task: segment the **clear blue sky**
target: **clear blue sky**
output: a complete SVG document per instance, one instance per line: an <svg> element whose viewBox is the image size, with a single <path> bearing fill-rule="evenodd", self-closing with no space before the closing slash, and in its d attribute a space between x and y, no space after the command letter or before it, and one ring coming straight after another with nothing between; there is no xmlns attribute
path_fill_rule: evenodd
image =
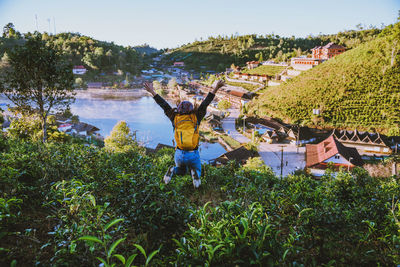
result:
<svg viewBox="0 0 400 267"><path fill-rule="evenodd" d="M54 32L53 18L55 18L57 32L77 32L104 41L113 41L117 44L132 46L147 43L157 48L171 48L210 36L253 33L260 34L274 33L283 36L290 36L303 37L309 34L334 33L347 29L355 29L356 24L373 25L380 27L382 23L389 25L396 21L400 7L400 0L338 0L334 1L314 0L273 0L255 0L251 1L241 0L118 0L111 1L99 0L94 1L90 0L0 0L0 27L10 22L14 23L17 30L23 33L36 31L36 15L40 32L49 31L48 19L51 19L51 32Z"/></svg>

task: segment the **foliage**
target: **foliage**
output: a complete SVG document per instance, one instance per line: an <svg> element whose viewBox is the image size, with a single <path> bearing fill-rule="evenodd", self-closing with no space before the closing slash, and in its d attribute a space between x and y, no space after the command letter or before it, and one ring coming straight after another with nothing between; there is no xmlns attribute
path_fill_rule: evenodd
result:
<svg viewBox="0 0 400 267"><path fill-rule="evenodd" d="M137 47L124 47L111 42L99 41L87 36L82 35L78 33L60 33L53 36L43 32L42 39L47 46L51 46L58 50L62 51L65 57L74 65L84 65L88 70L87 74L80 76L86 81L106 81L112 79L120 80L112 74L119 70L124 73L129 73L136 76L148 64L149 56L145 55L155 51L146 45ZM3 34L4 38L0 38L0 59L6 51L12 49L18 45L22 45L27 39L36 34L29 33L21 34L17 32L11 22L4 27ZM16 34L9 34L14 30ZM13 27L7 27L10 23ZM105 74L111 74L110 78Z"/></svg>
<svg viewBox="0 0 400 267"><path fill-rule="evenodd" d="M372 128L389 131L396 133L396 127L400 121L400 113L398 109L400 102L400 89L399 85L400 77L400 70L399 66L400 58L400 44L393 39L394 32L390 31L376 39L360 45L356 48L337 56L277 87L270 88L268 92L252 103L249 112L264 115L268 115L289 121L310 125L314 123L319 126L348 127L358 127L368 130ZM313 109L320 109L322 117L317 118L313 116Z"/></svg>
<svg viewBox="0 0 400 267"><path fill-rule="evenodd" d="M29 112L36 112L39 116L42 122L43 138L44 143L47 138L47 118L52 110L60 110L68 106L73 100L72 89L73 81L73 77L70 64L65 59L58 50L53 47L47 46L42 40L42 36L38 34L29 38L23 46L16 46L9 54L9 62L10 68L7 69L4 77L4 81L0 81L4 86L4 94L21 110Z"/></svg>
<svg viewBox="0 0 400 267"><path fill-rule="evenodd" d="M178 84L176 78L171 78L168 83L168 88L174 90L177 88Z"/></svg>
<svg viewBox="0 0 400 267"><path fill-rule="evenodd" d="M130 150L137 146L135 135L132 133L129 127L125 121L119 121L114 127L110 134L104 141L106 150L114 152L125 152Z"/></svg>
<svg viewBox="0 0 400 267"><path fill-rule="evenodd" d="M252 69L246 69L241 72L252 74L266 75L273 76L282 72L286 67L284 66L275 66L267 65L263 65Z"/></svg>
<svg viewBox="0 0 400 267"><path fill-rule="evenodd" d="M75 79L75 83L78 88L86 88L87 86L85 82L84 82L82 78L79 77Z"/></svg>
<svg viewBox="0 0 400 267"><path fill-rule="evenodd" d="M232 86L236 86L241 87L246 90L250 91L254 91L262 86L262 84L257 84L259 85L253 84L240 82L240 80L237 81L239 82L234 82L228 81L225 83Z"/></svg>
<svg viewBox="0 0 400 267"><path fill-rule="evenodd" d="M329 173L318 180L303 174L293 175L279 179L271 172L270 168L261 166L259 159L252 159L243 168L233 161L220 168L203 165L202 186L194 191L190 175L175 178L166 186L162 180L164 173L173 162L173 149L163 149L154 154L145 154L139 146L117 153L111 153L102 148L77 144L41 143L0 136L0 265L9 266L16 259L22 266L85 266L123 264L166 266L233 266L237 265L274 266L377 266L391 266L400 264L400 213L399 209L400 183L397 177L371 178L364 170L356 168L352 173L339 172L334 178Z"/></svg>
<svg viewBox="0 0 400 267"><path fill-rule="evenodd" d="M43 134L42 123L41 119L38 115L34 114L31 115L27 114L21 114L16 118L14 118L11 122L10 126L7 130L7 134L11 137L26 140L38 141L43 139ZM48 116L46 121L48 129L47 128L48 141L53 142L67 142L72 138L63 132L59 132L57 129L57 125L55 119L55 117L51 115L52 116Z"/></svg>
<svg viewBox="0 0 400 267"><path fill-rule="evenodd" d="M224 100L220 100L218 103L218 109L225 110L229 109L231 107L231 103L227 100L223 99Z"/></svg>

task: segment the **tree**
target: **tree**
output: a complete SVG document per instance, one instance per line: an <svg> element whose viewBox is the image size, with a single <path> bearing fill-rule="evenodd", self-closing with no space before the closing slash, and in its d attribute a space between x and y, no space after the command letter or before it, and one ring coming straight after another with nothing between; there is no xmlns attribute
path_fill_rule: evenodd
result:
<svg viewBox="0 0 400 267"><path fill-rule="evenodd" d="M178 84L177 85L177 81L176 78L171 78L168 83L168 88L170 89L174 89L172 90L176 89Z"/></svg>
<svg viewBox="0 0 400 267"><path fill-rule="evenodd" d="M218 102L218 108L222 110L226 110L230 108L231 107L231 103L227 100L224 99Z"/></svg>
<svg viewBox="0 0 400 267"><path fill-rule="evenodd" d="M25 44L21 46L17 46L9 52L8 56L9 66L0 84L3 84L3 91L8 98L12 101L19 110L32 113L37 113L41 119L43 134L43 142L46 142L47 136L47 118L52 110L61 111L72 103L74 99L73 90L73 81L72 66L64 58L61 52L45 44L41 39L41 34L35 34L28 38Z"/></svg>
<svg viewBox="0 0 400 267"><path fill-rule="evenodd" d="M137 145L136 141L133 134L125 121L119 121L114 127L110 135L104 140L105 144L105 149L109 151L120 153L129 151L131 149Z"/></svg>
<svg viewBox="0 0 400 267"><path fill-rule="evenodd" d="M13 23L10 23L6 24L3 28L3 38L13 38L16 34L16 32L15 27Z"/></svg>

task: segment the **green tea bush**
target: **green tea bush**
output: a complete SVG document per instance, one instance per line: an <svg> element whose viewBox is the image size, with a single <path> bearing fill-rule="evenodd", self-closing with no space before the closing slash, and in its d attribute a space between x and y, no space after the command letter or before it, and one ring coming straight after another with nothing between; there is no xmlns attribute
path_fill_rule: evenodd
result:
<svg viewBox="0 0 400 267"><path fill-rule="evenodd" d="M291 175L282 179L277 178L268 167L261 166L256 159L241 167L235 161L219 168L203 165L202 186L196 191L189 175L174 177L168 185L163 184L162 178L168 167L173 164L173 149L163 149L154 154L146 154L143 148L136 145L123 152L111 152L104 148L79 144L44 143L8 138L1 141L3 145L0 151L0 264L7 265L16 260L19 265L92 266L100 264L115 265L194 266L198 265L219 266L245 265L268 266L304 266L393 265L400 264L400 217L399 206L400 186L398 178L392 177L378 179L369 177L363 169L355 169L350 173L340 172L335 176L329 172L318 181L304 174Z"/></svg>

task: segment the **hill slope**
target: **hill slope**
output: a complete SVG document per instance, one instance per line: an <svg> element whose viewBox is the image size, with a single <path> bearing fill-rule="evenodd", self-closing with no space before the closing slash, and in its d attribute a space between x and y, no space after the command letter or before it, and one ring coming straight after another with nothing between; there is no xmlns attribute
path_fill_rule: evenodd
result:
<svg viewBox="0 0 400 267"><path fill-rule="evenodd" d="M136 48L120 46L111 42L100 41L87 36L82 35L78 33L60 33L56 35L49 35L46 33L42 33L42 38L48 45L52 45L61 50L73 65L84 65L91 73L110 72L115 72L119 70L133 74L138 74L145 65L143 53L152 52L152 48L144 46ZM4 38L0 38L0 60L6 52L14 47L14 46L23 44L25 40L20 34L20 37ZM28 36L32 35L30 32L23 35Z"/></svg>
<svg viewBox="0 0 400 267"><path fill-rule="evenodd" d="M173 61L184 61L187 67L200 70L210 70L223 71L233 63L236 65L243 65L246 61L257 60L261 61L271 59L278 61L285 61L292 57L307 54L310 49L318 45L323 45L329 42L333 42L343 45L349 49L355 48L362 43L375 39L381 30L375 28L361 31L351 30L329 35L308 36L307 38L283 37L274 34L260 35L226 36L210 37L206 40L193 42L170 51L166 59Z"/></svg>
<svg viewBox="0 0 400 267"><path fill-rule="evenodd" d="M306 124L314 124L323 126L346 127L376 128L382 130L398 129L398 124L400 120L400 60L399 23L387 28L377 39L370 41L340 55L296 77L287 83L278 87L273 87L264 95L250 104L249 112L277 117L290 122L296 122ZM313 109L320 109L322 114L318 116L313 115Z"/></svg>

